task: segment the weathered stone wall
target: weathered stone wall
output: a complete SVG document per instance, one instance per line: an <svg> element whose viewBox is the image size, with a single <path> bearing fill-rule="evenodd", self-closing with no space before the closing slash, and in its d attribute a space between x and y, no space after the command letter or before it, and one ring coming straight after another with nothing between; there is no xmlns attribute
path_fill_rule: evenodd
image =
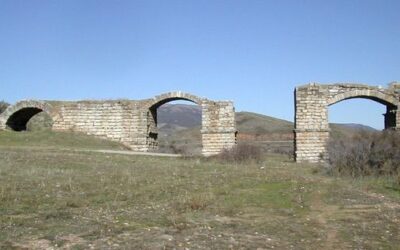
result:
<svg viewBox="0 0 400 250"><path fill-rule="evenodd" d="M296 102L295 125L295 146L296 162L306 161L315 162L322 161L327 158L326 144L329 137L329 126L328 122L327 99L323 90L316 85L310 85L306 87L296 89Z"/></svg>
<svg viewBox="0 0 400 250"><path fill-rule="evenodd" d="M392 92L394 96L394 99L397 99L398 103L398 105L396 106L390 106L390 104L387 108L387 112L385 115L385 117L390 115L394 122L388 123L391 125L389 126L385 126L385 128L392 128L396 130L400 130L400 111L398 111L398 109L400 106L400 82L394 82L390 84L388 90Z"/></svg>
<svg viewBox="0 0 400 250"><path fill-rule="evenodd" d="M226 101L217 102L209 101L204 101L202 104L202 128L201 132L202 136L203 147L202 151L203 155L208 156L220 153L222 150L231 148L232 146L236 144L235 112L234 107L232 102Z"/></svg>
<svg viewBox="0 0 400 250"><path fill-rule="evenodd" d="M23 129L26 124L32 116L41 111L49 113L53 120L53 130L62 131L74 131L120 142L135 151L141 151L145 152L157 150L158 146L157 137L158 133L157 126L157 108L167 102L175 100L186 100L191 101L201 106L203 111L202 120L202 124L203 154L207 156L219 153L225 148L232 148L236 143L236 133L234 108L232 102L216 102L181 92L172 92L149 99L137 101L127 100L97 101L61 102L57 101L23 101L14 105L9 107L4 113L0 114L0 129L5 129L8 124L16 124Z"/></svg>
<svg viewBox="0 0 400 250"><path fill-rule="evenodd" d="M54 118L53 130L62 131L73 131L80 132L95 136L120 142L137 151L145 151L146 138L145 137L146 129L141 122L143 115L138 107L138 102L121 100L119 101L91 101L69 102L64 102L54 105L58 113Z"/></svg>
<svg viewBox="0 0 400 250"><path fill-rule="evenodd" d="M397 111L399 105L400 97L398 90L400 90L399 86L395 83L388 88L376 87L358 84L333 84L329 85L309 84L295 88L295 157L297 162L323 162L328 159L327 148L329 137L328 106L347 99L356 98L364 98L379 102L387 107L387 112L385 115L385 129L393 128L397 130L400 126L400 115Z"/></svg>

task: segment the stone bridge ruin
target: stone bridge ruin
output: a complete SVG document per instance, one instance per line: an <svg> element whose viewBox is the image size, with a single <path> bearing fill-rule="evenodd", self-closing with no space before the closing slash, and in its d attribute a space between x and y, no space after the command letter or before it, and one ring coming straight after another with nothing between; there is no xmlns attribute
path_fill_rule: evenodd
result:
<svg viewBox="0 0 400 250"><path fill-rule="evenodd" d="M202 154L206 156L218 154L224 149L229 149L236 144L235 110L232 101L214 101L181 92L170 92L150 99L140 100L80 101L37 101L33 100L21 101L7 108L0 116L0 131L8 128L17 131L26 130L27 123L33 116L41 112L47 113L53 120L52 131L74 131L120 142L135 151L150 152L158 149L157 108L170 101L181 100L190 101L202 107Z"/></svg>
<svg viewBox="0 0 400 250"><path fill-rule="evenodd" d="M373 100L386 106L386 114L384 114L384 119L385 129L400 129L400 112L397 112L400 101L400 83L392 83L388 88L376 87L358 84L341 84L321 85L313 83L295 88L295 156L296 162L323 162L328 159L327 146L329 138L328 107L329 106L344 100L355 98L363 98Z"/></svg>

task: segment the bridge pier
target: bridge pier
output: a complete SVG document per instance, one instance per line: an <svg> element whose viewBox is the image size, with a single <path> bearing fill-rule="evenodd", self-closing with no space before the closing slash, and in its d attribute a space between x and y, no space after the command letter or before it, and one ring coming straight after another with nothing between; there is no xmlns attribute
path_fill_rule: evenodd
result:
<svg viewBox="0 0 400 250"><path fill-rule="evenodd" d="M202 103L202 127L201 131L203 144L202 153L205 156L209 156L214 155L219 153L225 149L229 149L233 147L236 143L235 111L232 102L226 101L215 102L211 101L206 101Z"/></svg>
<svg viewBox="0 0 400 250"><path fill-rule="evenodd" d="M303 162L307 161L312 162L325 162L328 158L327 149L327 145L329 138L329 134L328 113L327 104L323 97L325 93L318 87L320 86L312 84L307 86L307 88L297 88L295 91L295 104L296 108L295 117L295 158L297 162Z"/></svg>
<svg viewBox="0 0 400 250"><path fill-rule="evenodd" d="M397 108L389 105L386 106L387 110L387 111L384 115L384 128L387 129L396 129L396 124L400 124L397 121L397 116L398 116L397 112Z"/></svg>

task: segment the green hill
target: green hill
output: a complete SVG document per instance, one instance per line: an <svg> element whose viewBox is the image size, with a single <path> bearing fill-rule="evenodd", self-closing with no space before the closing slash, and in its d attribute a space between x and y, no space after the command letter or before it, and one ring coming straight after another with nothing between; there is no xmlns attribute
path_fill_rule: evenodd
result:
<svg viewBox="0 0 400 250"><path fill-rule="evenodd" d="M268 116L250 112L236 112L236 124L239 131L245 133L254 133L258 134L267 133L285 133L293 131L293 123L288 121Z"/></svg>

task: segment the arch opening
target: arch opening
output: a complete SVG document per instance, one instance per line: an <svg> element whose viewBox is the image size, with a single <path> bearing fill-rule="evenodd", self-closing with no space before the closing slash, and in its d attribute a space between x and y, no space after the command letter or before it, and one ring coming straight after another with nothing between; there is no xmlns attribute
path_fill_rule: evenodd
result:
<svg viewBox="0 0 400 250"><path fill-rule="evenodd" d="M306 85L295 88L295 156L297 162L309 161L310 162L325 162L328 160L327 147L331 132L334 132L331 125L329 127L329 116L332 116L332 111L328 110L330 106L341 102L345 100L356 99L366 99L374 101L359 105L363 107L363 111L353 111L351 114L347 102L345 107L339 104L339 106L335 105L334 109L339 109L339 116L342 117L347 112L349 117L354 118L363 113L362 120L368 119L366 124L379 129L398 129L400 124L400 113L398 112L399 100L399 93L392 85L386 88L357 84L343 84L343 83L327 85L313 83ZM384 126L376 120L383 114L384 118ZM374 102L382 104L371 108L367 108ZM349 123L359 123L359 119L355 122L353 120ZM371 113L374 110L375 115ZM339 122L343 123L343 119ZM374 123L370 123L371 119ZM350 124L350 127L355 126Z"/></svg>
<svg viewBox="0 0 400 250"><path fill-rule="evenodd" d="M397 107L390 102L375 97L365 96L354 97L343 99L328 106L329 135L326 147L327 158L332 166L339 167L343 171L353 171L350 166L342 165L342 160L352 154L350 157L358 157L364 155L369 154L370 146L377 142L381 142L379 138L383 138L385 134L383 130L396 129L396 115Z"/></svg>
<svg viewBox="0 0 400 250"><path fill-rule="evenodd" d="M332 106L336 107L338 103L340 107L343 101L356 101L358 102L366 100L367 101L360 105L359 106L364 108L361 110L357 110L356 114L360 113L363 114L364 112L364 117L371 117L371 110L377 110L376 106L372 106L371 103L378 103L381 108L379 112L384 116L384 121L383 126L377 124L377 121L373 124L368 122L364 122L364 125L369 125L375 128L380 129L388 129L396 127L396 117L397 107L391 98L384 96L378 97L377 94L373 95L355 95L349 92L348 97L341 99L336 98L332 98L328 103L328 109ZM341 109L344 113L348 112L348 109ZM386 112L383 108L382 105L386 108Z"/></svg>
<svg viewBox="0 0 400 250"><path fill-rule="evenodd" d="M341 100L337 102L333 103L328 106L328 120L330 124L341 124L355 127L355 126L367 128L368 127L378 130L395 127L395 112L397 108L396 106L388 102L386 102L380 99L360 96L361 97L354 97ZM384 121L382 123L382 116Z"/></svg>
<svg viewBox="0 0 400 250"><path fill-rule="evenodd" d="M396 128L396 113L397 107L389 102L377 101L376 98L358 98L354 97L328 107L329 120L329 137L326 146L326 152L328 161L330 166L335 172L347 175L355 176L359 175L384 174L392 173L389 166L392 166L393 153L396 147L391 141L396 140L397 133L391 130ZM384 123L382 123L382 115L384 119Z"/></svg>
<svg viewBox="0 0 400 250"><path fill-rule="evenodd" d="M7 127L14 131L26 131L28 126L27 125L30 120L36 115L42 112L43 112L43 110L39 108L35 107L26 107L21 109L20 109L12 114L8 119L6 123Z"/></svg>
<svg viewBox="0 0 400 250"><path fill-rule="evenodd" d="M168 98L160 101L149 108L149 136L152 141L154 151L162 153L174 153L190 155L200 155L202 150L201 134L202 120L202 108L198 103L190 99L184 98Z"/></svg>
<svg viewBox="0 0 400 250"><path fill-rule="evenodd" d="M380 134L385 129L391 129L396 127L396 106L381 99L361 96L341 100L328 106L329 138L326 145L327 157L332 164L337 164L348 152L360 152L357 150L363 150L364 143L369 141L375 136ZM363 137L362 141L358 140Z"/></svg>

